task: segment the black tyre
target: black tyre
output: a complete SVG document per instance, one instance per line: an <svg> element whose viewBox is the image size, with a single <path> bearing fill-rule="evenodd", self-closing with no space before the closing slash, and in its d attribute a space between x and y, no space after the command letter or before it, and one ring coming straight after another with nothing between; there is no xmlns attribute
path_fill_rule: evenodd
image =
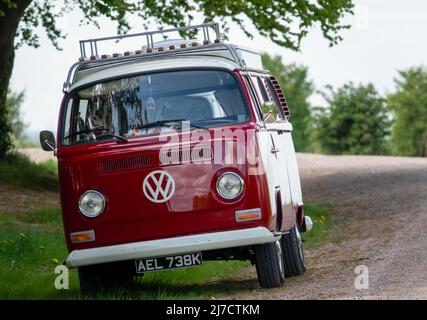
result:
<svg viewBox="0 0 427 320"><path fill-rule="evenodd" d="M81 293L90 295L97 294L108 294L115 290L128 287L132 285L134 281L134 275L129 267L129 265L120 263L113 263L109 264L104 264L80 267L78 271Z"/></svg>
<svg viewBox="0 0 427 320"><path fill-rule="evenodd" d="M255 248L256 262L256 268L259 282L262 287L265 288L281 287L283 285L285 277L284 271L283 256L283 250L280 240L275 242L256 246Z"/></svg>
<svg viewBox="0 0 427 320"><path fill-rule="evenodd" d="M303 247L300 235L298 230L296 226L292 228L288 234L283 235L281 242L282 242L283 253L285 274L286 277L298 276L305 273L306 269L304 262L304 254Z"/></svg>

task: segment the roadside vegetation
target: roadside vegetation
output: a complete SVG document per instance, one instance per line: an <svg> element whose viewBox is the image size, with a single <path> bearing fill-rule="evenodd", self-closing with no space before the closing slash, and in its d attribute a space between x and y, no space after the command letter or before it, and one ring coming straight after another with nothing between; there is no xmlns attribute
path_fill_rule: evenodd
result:
<svg viewBox="0 0 427 320"><path fill-rule="evenodd" d="M15 213L0 213L0 299L7 299L213 299L217 296L222 296L236 292L258 288L257 278L239 280L238 275L247 273L251 266L250 262L232 261L205 262L202 267L153 273L149 273L137 281L133 287L120 289L106 296L80 296L78 279L76 270L70 270L70 289L59 291L54 288L55 274L55 267L63 262L67 254L59 208L42 208L33 212ZM311 232L305 236L306 248L312 248L327 240L327 231L333 224L326 206L308 205L307 211L316 221L315 226Z"/></svg>
<svg viewBox="0 0 427 320"><path fill-rule="evenodd" d="M291 113L291 121L295 129L293 136L296 152L307 152L340 155L391 155L427 157L427 151L427 79L427 67L419 66L399 71L398 76L394 79L395 87L387 93L382 95L372 83L360 84L348 82L337 88L330 86L323 88L316 88L313 82L309 77L310 70L304 65L293 64L284 64L280 56L271 56L264 53L262 57L264 67L274 74L284 91ZM311 99L316 93L324 101L318 105L313 104Z"/></svg>
<svg viewBox="0 0 427 320"><path fill-rule="evenodd" d="M319 245L331 239L329 231L335 226L336 222L333 215L334 209L332 205L326 204L305 204L305 214L311 217L313 221L313 228L310 232L302 233L301 236L304 243L304 249L309 249L314 248Z"/></svg>
<svg viewBox="0 0 427 320"><path fill-rule="evenodd" d="M58 191L57 167L57 163L52 160L37 164L29 160L27 157L16 152L8 154L0 159L0 183L4 183L19 188L27 188L41 190Z"/></svg>

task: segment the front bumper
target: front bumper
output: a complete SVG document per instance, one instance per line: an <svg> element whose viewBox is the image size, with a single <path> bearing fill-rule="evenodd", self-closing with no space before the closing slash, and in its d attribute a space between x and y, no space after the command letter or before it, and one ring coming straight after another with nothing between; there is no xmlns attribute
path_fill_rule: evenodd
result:
<svg viewBox="0 0 427 320"><path fill-rule="evenodd" d="M252 228L228 231L201 234L139 242L72 251L67 258L65 264L70 268L111 262L122 261L145 258L151 258L172 255L176 255L204 251L245 246L269 243L278 240L280 236L275 235L264 227Z"/></svg>

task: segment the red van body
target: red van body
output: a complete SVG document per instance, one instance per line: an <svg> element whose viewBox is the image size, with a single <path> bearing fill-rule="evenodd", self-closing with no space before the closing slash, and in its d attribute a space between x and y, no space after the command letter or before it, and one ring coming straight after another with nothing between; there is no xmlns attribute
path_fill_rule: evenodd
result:
<svg viewBox="0 0 427 320"><path fill-rule="evenodd" d="M286 276L302 274L305 270L299 233L311 228L311 221L304 216L300 182L292 140L288 106L278 83L260 64L249 67L224 56L224 52L241 57L246 54L261 61L256 53L217 41L213 43L199 44L149 48L144 52L84 59L74 66L74 77L69 81L61 107L55 150L58 160L62 212L65 236L69 252L66 265L78 268L82 288L93 288L109 281L146 272L202 264L195 252L205 259L250 259L257 267L260 284L265 287L280 286ZM171 117L182 112L184 103L194 109L209 104L216 115L206 119L192 111L187 116L197 119L184 131L184 123L176 127ZM142 124L144 134L136 129L135 110L126 104L146 107L144 115L154 111L154 103L170 113L166 120L157 111L155 121ZM109 121L110 128L116 128L123 117L114 113L116 109L127 116L126 128L132 135L115 129L99 132L93 124L95 120ZM43 148L48 149L53 145L45 131L41 136ZM189 92L188 82L202 88L196 92ZM166 164L162 159L173 154L176 160ZM184 157L184 153L197 156L197 161ZM245 150L244 161L238 160L237 155ZM90 212L98 210L93 216L85 214L85 207ZM84 118L93 108L96 112ZM205 137L202 147L199 135ZM144 272L138 272L138 263Z"/></svg>

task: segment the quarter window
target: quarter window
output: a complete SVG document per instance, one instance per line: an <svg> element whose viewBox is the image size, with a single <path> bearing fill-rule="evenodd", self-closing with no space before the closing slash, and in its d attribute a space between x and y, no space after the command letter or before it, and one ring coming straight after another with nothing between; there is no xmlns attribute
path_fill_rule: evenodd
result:
<svg viewBox="0 0 427 320"><path fill-rule="evenodd" d="M280 120L284 119L281 107L280 108L280 103L268 78L259 76L250 76L255 89L258 98L260 102L260 108L264 118L271 110L272 114L272 118L270 121L274 121L273 119Z"/></svg>

